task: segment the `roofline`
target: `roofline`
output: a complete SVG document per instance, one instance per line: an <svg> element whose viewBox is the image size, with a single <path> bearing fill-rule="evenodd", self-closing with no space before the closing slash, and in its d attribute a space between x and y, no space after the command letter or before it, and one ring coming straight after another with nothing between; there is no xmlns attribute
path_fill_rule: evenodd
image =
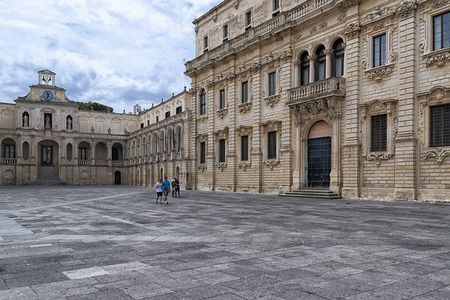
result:
<svg viewBox="0 0 450 300"><path fill-rule="evenodd" d="M52 75L56 75L57 74L52 71L48 69L44 69L37 72L39 73L44 72L48 72L52 74Z"/></svg>
<svg viewBox="0 0 450 300"><path fill-rule="evenodd" d="M199 17L194 19L192 23L195 25L197 25L199 21L203 20L204 19L210 14L216 10L222 7L228 3L235 0L224 0L218 4Z"/></svg>

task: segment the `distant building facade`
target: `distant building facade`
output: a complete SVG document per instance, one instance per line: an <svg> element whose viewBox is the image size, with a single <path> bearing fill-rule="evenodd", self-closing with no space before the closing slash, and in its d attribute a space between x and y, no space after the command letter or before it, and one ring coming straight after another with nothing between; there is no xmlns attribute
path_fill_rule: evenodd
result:
<svg viewBox="0 0 450 300"><path fill-rule="evenodd" d="M194 21L196 36L196 58L186 63L186 74L192 79L192 88L146 111L136 106L132 115L78 111L66 98L63 90L54 86L54 77L31 88L30 95L16 100L16 105L0 104L0 139L2 143L1 184L22 184L57 175L60 180L72 184L117 184L115 174L121 173L120 184L151 186L162 175L180 176L184 188L247 192L281 193L302 188L326 188L346 197L397 200L450 200L450 3L445 0L238 0L225 0ZM53 170L47 169L47 147L51 147ZM49 100L46 91L51 91L56 100ZM55 76L51 72L43 71L40 76Z"/></svg>

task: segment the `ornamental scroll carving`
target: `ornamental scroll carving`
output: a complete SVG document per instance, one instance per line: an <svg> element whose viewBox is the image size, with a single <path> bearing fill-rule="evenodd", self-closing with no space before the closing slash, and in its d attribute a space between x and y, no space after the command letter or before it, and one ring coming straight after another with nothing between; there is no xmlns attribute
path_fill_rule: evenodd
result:
<svg viewBox="0 0 450 300"><path fill-rule="evenodd" d="M371 80L380 81L389 76L393 71L393 65L391 64L392 65L387 65L376 68L370 69L366 71L365 72L368 79Z"/></svg>
<svg viewBox="0 0 450 300"><path fill-rule="evenodd" d="M204 172L207 170L207 165L205 164L199 164L198 168L200 172L201 170L202 174Z"/></svg>
<svg viewBox="0 0 450 300"><path fill-rule="evenodd" d="M197 137L197 141L200 142L207 142L208 139L208 135L206 134L199 134Z"/></svg>
<svg viewBox="0 0 450 300"><path fill-rule="evenodd" d="M219 118L222 119L227 115L228 111L228 109L226 108L219 110L216 112Z"/></svg>
<svg viewBox="0 0 450 300"><path fill-rule="evenodd" d="M351 23L345 26L344 32L347 37L347 39L352 39L357 37L361 29L360 25L356 23Z"/></svg>
<svg viewBox="0 0 450 300"><path fill-rule="evenodd" d="M251 162L249 161L241 161L239 164L239 168L243 170L244 171L245 171L250 168L251 168Z"/></svg>
<svg viewBox="0 0 450 300"><path fill-rule="evenodd" d="M272 171L274 167L278 166L280 163L280 161L278 160L268 160L264 162L265 166L269 167L271 171Z"/></svg>
<svg viewBox="0 0 450 300"><path fill-rule="evenodd" d="M424 56L425 62L427 67L431 67L431 66L435 65L439 67L443 67L446 63L450 61L450 51L447 49L444 50L430 53Z"/></svg>
<svg viewBox="0 0 450 300"><path fill-rule="evenodd" d="M277 103L278 103L281 98L281 95L277 95L273 96L267 97L264 99L264 101L268 106L272 107Z"/></svg>
<svg viewBox="0 0 450 300"><path fill-rule="evenodd" d="M221 130L216 131L214 134L215 138L218 140L223 139L227 139L228 137L229 129L227 126L225 127Z"/></svg>
<svg viewBox="0 0 450 300"><path fill-rule="evenodd" d="M372 152L367 155L367 160L370 161L375 161L375 162L377 166L380 166L382 160L389 160L392 156L393 155L383 152Z"/></svg>
<svg viewBox="0 0 450 300"><path fill-rule="evenodd" d="M336 119L340 119L342 116L340 108L339 100L335 98L320 99L307 102L298 106L296 110L298 117L298 122L304 121L308 121L312 119L320 118L324 118L332 120Z"/></svg>
<svg viewBox="0 0 450 300"><path fill-rule="evenodd" d="M247 103L242 103L238 105L239 111L239 112L244 114L250 111L252 106L252 102L245 102Z"/></svg>
<svg viewBox="0 0 450 300"><path fill-rule="evenodd" d="M227 169L227 164L223 162L218 162L220 163L216 163L216 167L222 171L223 172L226 167Z"/></svg>
<svg viewBox="0 0 450 300"><path fill-rule="evenodd" d="M425 152L421 154L422 159L427 160L434 160L439 164L441 164L446 160L444 159L450 155L450 149L439 149L437 150L430 150Z"/></svg>

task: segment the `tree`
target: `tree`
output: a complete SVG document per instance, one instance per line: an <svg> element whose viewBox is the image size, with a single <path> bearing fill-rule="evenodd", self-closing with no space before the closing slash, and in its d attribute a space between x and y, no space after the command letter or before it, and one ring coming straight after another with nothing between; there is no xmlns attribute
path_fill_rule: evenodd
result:
<svg viewBox="0 0 450 300"><path fill-rule="evenodd" d="M93 102L89 101L90 102L76 102L79 110L88 111L107 112L113 112L113 108L102 104L97 102Z"/></svg>

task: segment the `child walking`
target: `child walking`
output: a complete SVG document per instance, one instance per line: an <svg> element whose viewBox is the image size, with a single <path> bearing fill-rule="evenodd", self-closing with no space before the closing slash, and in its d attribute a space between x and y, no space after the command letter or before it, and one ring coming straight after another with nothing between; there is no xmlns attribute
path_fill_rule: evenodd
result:
<svg viewBox="0 0 450 300"><path fill-rule="evenodd" d="M162 205L163 192L163 188L162 179L159 179L155 186L157 195L156 202L157 203L158 203L158 199Z"/></svg>

